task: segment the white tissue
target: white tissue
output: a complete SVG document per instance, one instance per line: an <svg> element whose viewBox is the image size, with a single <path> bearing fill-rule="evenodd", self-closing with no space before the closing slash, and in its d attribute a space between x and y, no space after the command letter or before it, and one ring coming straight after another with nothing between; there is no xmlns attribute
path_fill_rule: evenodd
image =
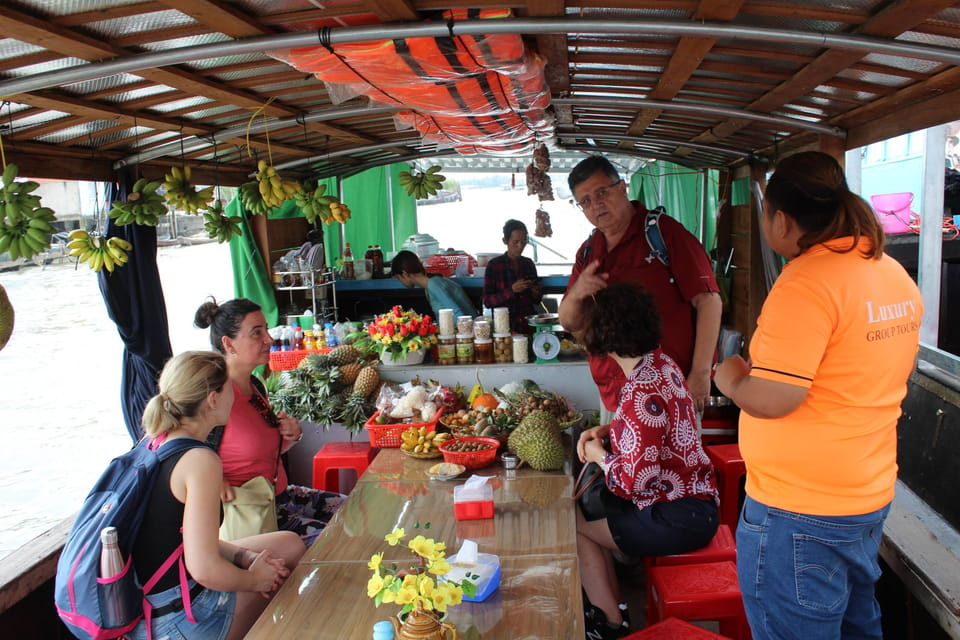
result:
<svg viewBox="0 0 960 640"><path fill-rule="evenodd" d="M467 479L463 485L459 485L454 488L454 502L484 501L493 499L493 492L492 485L487 483L493 476L472 475Z"/></svg>

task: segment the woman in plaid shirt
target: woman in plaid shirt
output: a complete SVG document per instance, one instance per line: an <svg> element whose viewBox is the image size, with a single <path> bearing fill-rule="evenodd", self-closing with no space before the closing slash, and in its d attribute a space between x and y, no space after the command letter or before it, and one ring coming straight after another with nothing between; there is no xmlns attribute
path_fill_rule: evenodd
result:
<svg viewBox="0 0 960 640"><path fill-rule="evenodd" d="M506 253L490 260L486 267L483 290L483 303L486 308L508 307L512 332L530 334L532 330L525 318L537 314L537 306L542 298L541 287L535 264L532 260L521 255L528 242L528 232L523 222L512 219L506 222L503 228L503 241L507 248Z"/></svg>

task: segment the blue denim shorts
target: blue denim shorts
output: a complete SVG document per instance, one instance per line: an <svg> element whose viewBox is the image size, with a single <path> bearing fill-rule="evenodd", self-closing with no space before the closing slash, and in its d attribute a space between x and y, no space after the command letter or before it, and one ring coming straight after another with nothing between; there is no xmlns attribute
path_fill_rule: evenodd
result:
<svg viewBox="0 0 960 640"><path fill-rule="evenodd" d="M874 594L874 586L880 575L878 552L884 522L890 505L874 512L852 516L811 516L769 507L746 496L736 533L738 578L753 639L802 640L840 638L849 639L882 638L880 609Z"/></svg>
<svg viewBox="0 0 960 640"><path fill-rule="evenodd" d="M189 621L184 610L174 611L160 617L154 617L152 621L152 640L224 640L230 628L236 603L236 594L232 592L221 592L205 589L190 601L196 624ZM148 595L148 599L154 607L160 607L181 598L181 590L179 585L158 593ZM147 636L146 622L142 619L137 627L125 636L130 640L146 640ZM190 580L191 587L195 584Z"/></svg>

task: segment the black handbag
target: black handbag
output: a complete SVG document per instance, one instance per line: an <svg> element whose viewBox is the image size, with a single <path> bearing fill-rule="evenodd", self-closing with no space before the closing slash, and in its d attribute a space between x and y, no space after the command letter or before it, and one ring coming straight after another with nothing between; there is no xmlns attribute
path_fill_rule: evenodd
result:
<svg viewBox="0 0 960 640"><path fill-rule="evenodd" d="M575 483L574 499L577 501L584 516L587 521L593 521L624 513L636 508L635 504L630 500L621 497L610 491L606 483L603 469L596 463L590 462L583 467Z"/></svg>

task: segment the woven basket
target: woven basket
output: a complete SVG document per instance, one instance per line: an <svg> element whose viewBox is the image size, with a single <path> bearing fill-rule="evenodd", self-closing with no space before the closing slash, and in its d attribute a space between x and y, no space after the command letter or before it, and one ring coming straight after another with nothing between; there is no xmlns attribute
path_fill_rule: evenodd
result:
<svg viewBox="0 0 960 640"><path fill-rule="evenodd" d="M433 459L438 458L442 456L442 452L438 449L435 448L426 453L422 452L415 452L411 450L401 449L401 451L403 454L413 458L422 459Z"/></svg>

